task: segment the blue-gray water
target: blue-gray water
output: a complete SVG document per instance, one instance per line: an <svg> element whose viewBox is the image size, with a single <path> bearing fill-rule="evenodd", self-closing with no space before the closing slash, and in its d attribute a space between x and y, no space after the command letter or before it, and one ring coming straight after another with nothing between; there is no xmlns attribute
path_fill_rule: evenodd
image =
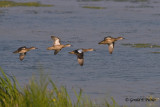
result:
<svg viewBox="0 0 160 107"><path fill-rule="evenodd" d="M125 101L125 98L135 98L143 96L148 97L146 96L160 97L160 54L154 54L150 52L160 52L160 48L134 48L120 45L124 43L148 43L160 45L160 1L152 0L145 2L115 2L111 1L81 2L74 0L38 0L42 3L53 4L55 7L20 7L0 8L0 65L6 73L15 75L23 87L33 75L38 75L41 68L43 69L45 74L49 75L56 84L61 85L65 85L70 93L73 94L72 88L79 89L77 88L82 88L86 94L90 96L92 99L97 100L112 96L120 104L141 106L145 102L136 102L131 103ZM46 48L52 45L51 35L57 36L62 39L62 44L72 44L72 47L63 49L55 56L52 51L45 50ZM84 53L85 62L83 67L79 66L75 56L67 53L77 48L93 48L97 51ZM109 54L107 45L97 45L106 36L111 36L115 37L122 36L126 39L116 42L114 51L112 55ZM19 55L11 53L21 46L28 46L26 47L34 46L39 49L28 52L24 60L19 62ZM105 7L105 9L97 9L81 8L84 6L92 6ZM153 105L152 102L146 102L149 105ZM159 106L159 101L155 102Z"/></svg>

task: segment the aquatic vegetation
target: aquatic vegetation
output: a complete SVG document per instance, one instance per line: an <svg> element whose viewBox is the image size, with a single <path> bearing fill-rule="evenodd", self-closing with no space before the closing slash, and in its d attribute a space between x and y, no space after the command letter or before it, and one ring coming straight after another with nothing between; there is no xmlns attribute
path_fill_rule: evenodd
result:
<svg viewBox="0 0 160 107"><path fill-rule="evenodd" d="M141 5L137 6L126 6L126 8L154 8L154 6L144 5Z"/></svg>
<svg viewBox="0 0 160 107"><path fill-rule="evenodd" d="M147 2L149 0L78 0L76 1L81 2L94 1L92 2L99 1L109 1L122 2Z"/></svg>
<svg viewBox="0 0 160 107"><path fill-rule="evenodd" d="M150 53L156 54L160 54L160 52L152 52Z"/></svg>
<svg viewBox="0 0 160 107"><path fill-rule="evenodd" d="M136 48L160 48L160 45L155 45L147 43L145 44L141 43L133 44L128 43L130 44L121 44L124 46L128 46Z"/></svg>
<svg viewBox="0 0 160 107"><path fill-rule="evenodd" d="M114 0L112 1L121 2L125 2L130 0Z"/></svg>
<svg viewBox="0 0 160 107"><path fill-rule="evenodd" d="M113 103L114 104L110 104L106 99L105 103L107 106L108 107L119 107L117 103L116 102L112 96L111 99ZM126 106L121 106L124 107Z"/></svg>
<svg viewBox="0 0 160 107"><path fill-rule="evenodd" d="M119 107L118 105L113 98L111 98L112 102L112 104L111 104L107 101L103 104L98 104L94 101L92 101L87 97L83 97L82 92L83 92L81 88L77 94L77 91L74 90L75 96L76 96L76 100L74 101L72 101L65 87L63 86L62 86L58 88L51 79L50 79L42 74L40 75L40 79L37 80L33 77L30 81L28 85L23 88L21 88L16 80L16 78L14 77L9 76L3 72L3 71L0 67L0 94L0 107L99 107L103 106L108 107Z"/></svg>
<svg viewBox="0 0 160 107"><path fill-rule="evenodd" d="M1 16L4 12L0 10L0 14Z"/></svg>
<svg viewBox="0 0 160 107"><path fill-rule="evenodd" d="M9 7L22 6L35 7L50 7L54 5L50 5L42 4L38 2L21 2L7 1L0 1L0 7Z"/></svg>
<svg viewBox="0 0 160 107"><path fill-rule="evenodd" d="M82 2L91 1L105 1L103 0L77 0L78 2Z"/></svg>
<svg viewBox="0 0 160 107"><path fill-rule="evenodd" d="M1 92L0 97L0 106L6 107L13 106L14 106L21 102L22 97L22 93L17 89L19 88L16 83L17 83L16 79L13 77L9 78L2 70L0 67L1 74L0 79L0 85L1 83L0 88L0 94Z"/></svg>
<svg viewBox="0 0 160 107"><path fill-rule="evenodd" d="M106 7L102 7L94 6L84 6L81 8L85 8L94 9L106 9Z"/></svg>
<svg viewBox="0 0 160 107"><path fill-rule="evenodd" d="M112 1L121 2L147 2L149 0L114 0Z"/></svg>

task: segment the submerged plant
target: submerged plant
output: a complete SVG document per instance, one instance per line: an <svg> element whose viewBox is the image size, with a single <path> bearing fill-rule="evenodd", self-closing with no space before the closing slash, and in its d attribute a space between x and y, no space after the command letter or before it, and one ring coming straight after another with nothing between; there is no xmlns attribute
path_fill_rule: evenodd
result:
<svg viewBox="0 0 160 107"><path fill-rule="evenodd" d="M112 1L121 2L147 2L149 0L114 0Z"/></svg>
<svg viewBox="0 0 160 107"><path fill-rule="evenodd" d="M160 54L160 52L150 52L156 54Z"/></svg>
<svg viewBox="0 0 160 107"><path fill-rule="evenodd" d="M84 6L81 8L85 8L94 9L107 9L104 7L92 6Z"/></svg>
<svg viewBox="0 0 160 107"><path fill-rule="evenodd" d="M124 46L128 46L136 48L160 48L160 45L155 45L147 43L145 44L141 43L133 44L128 43L130 44L121 44Z"/></svg>

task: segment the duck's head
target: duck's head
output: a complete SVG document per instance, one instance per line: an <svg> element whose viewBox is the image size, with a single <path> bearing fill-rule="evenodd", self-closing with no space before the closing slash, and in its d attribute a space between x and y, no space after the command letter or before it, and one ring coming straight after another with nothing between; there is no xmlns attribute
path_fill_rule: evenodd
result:
<svg viewBox="0 0 160 107"><path fill-rule="evenodd" d="M71 47L71 44L66 44L65 47Z"/></svg>
<svg viewBox="0 0 160 107"><path fill-rule="evenodd" d="M104 38L104 40L108 39L112 39L114 37L108 36Z"/></svg>
<svg viewBox="0 0 160 107"><path fill-rule="evenodd" d="M71 52L68 53L72 54L79 54L83 53L83 50L82 49L78 49L76 50L75 50Z"/></svg>
<svg viewBox="0 0 160 107"><path fill-rule="evenodd" d="M77 49L77 53L83 53L83 50L81 49Z"/></svg>
<svg viewBox="0 0 160 107"><path fill-rule="evenodd" d="M126 38L120 37L118 37L117 40L121 40Z"/></svg>
<svg viewBox="0 0 160 107"><path fill-rule="evenodd" d="M34 47L30 47L31 50L37 49L39 48Z"/></svg>

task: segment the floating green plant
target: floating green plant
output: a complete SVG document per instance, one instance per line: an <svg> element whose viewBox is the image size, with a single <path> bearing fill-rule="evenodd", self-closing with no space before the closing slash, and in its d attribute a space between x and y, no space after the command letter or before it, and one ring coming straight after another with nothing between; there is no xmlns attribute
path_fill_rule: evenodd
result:
<svg viewBox="0 0 160 107"><path fill-rule="evenodd" d="M150 52L156 54L160 54L160 52Z"/></svg>
<svg viewBox="0 0 160 107"><path fill-rule="evenodd" d="M128 43L130 44L121 44L125 46L130 46L136 48L160 48L160 45L155 45L147 43L146 44L140 43L136 44L132 44Z"/></svg>
<svg viewBox="0 0 160 107"><path fill-rule="evenodd" d="M94 9L107 9L104 7L92 6L84 6L81 8L85 8Z"/></svg>
<svg viewBox="0 0 160 107"><path fill-rule="evenodd" d="M54 5L50 5L42 4L38 2L21 2L7 1L0 1L0 7L9 7L22 6L35 7L50 7Z"/></svg>

